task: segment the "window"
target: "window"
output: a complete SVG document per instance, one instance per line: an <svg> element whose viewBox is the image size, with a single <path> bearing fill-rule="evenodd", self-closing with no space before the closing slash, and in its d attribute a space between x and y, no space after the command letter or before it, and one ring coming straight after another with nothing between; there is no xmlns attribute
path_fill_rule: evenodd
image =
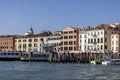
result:
<svg viewBox="0 0 120 80"><path fill-rule="evenodd" d="M111 37L114 38L114 36Z"/></svg>
<svg viewBox="0 0 120 80"><path fill-rule="evenodd" d="M10 53L7 54L10 55Z"/></svg>
<svg viewBox="0 0 120 80"><path fill-rule="evenodd" d="M20 45L19 43L18 48L21 48L21 44Z"/></svg>
<svg viewBox="0 0 120 80"><path fill-rule="evenodd" d="M88 39L88 43L90 43L90 39Z"/></svg>
<svg viewBox="0 0 120 80"><path fill-rule="evenodd" d="M26 42L26 40L23 40L23 42Z"/></svg>
<svg viewBox="0 0 120 80"><path fill-rule="evenodd" d="M86 49L86 46L84 46L84 49Z"/></svg>
<svg viewBox="0 0 120 80"><path fill-rule="evenodd" d="M112 51L114 51L114 47L112 47Z"/></svg>
<svg viewBox="0 0 120 80"><path fill-rule="evenodd" d="M86 44L86 39L85 42Z"/></svg>
<svg viewBox="0 0 120 80"><path fill-rule="evenodd" d="M76 38L76 36L73 37Z"/></svg>
<svg viewBox="0 0 120 80"><path fill-rule="evenodd" d="M18 40L18 42L21 42L21 40Z"/></svg>
<svg viewBox="0 0 120 80"><path fill-rule="evenodd" d="M88 45L88 51L90 49Z"/></svg>
<svg viewBox="0 0 120 80"><path fill-rule="evenodd" d="M64 50L68 50L68 47L64 47Z"/></svg>
<svg viewBox="0 0 120 80"><path fill-rule="evenodd" d="M116 51L118 51L118 47L116 47Z"/></svg>
<svg viewBox="0 0 120 80"><path fill-rule="evenodd" d="M116 41L116 45L118 45L118 41Z"/></svg>
<svg viewBox="0 0 120 80"><path fill-rule="evenodd" d="M34 47L37 47L37 44L34 44Z"/></svg>
<svg viewBox="0 0 120 80"><path fill-rule="evenodd" d="M118 38L118 36L115 37Z"/></svg>
<svg viewBox="0 0 120 80"><path fill-rule="evenodd" d="M17 42L17 40L14 41Z"/></svg>
<svg viewBox="0 0 120 80"><path fill-rule="evenodd" d="M64 39L68 39L68 36L64 36Z"/></svg>
<svg viewBox="0 0 120 80"><path fill-rule="evenodd" d="M74 43L71 41L69 41L69 45L72 45Z"/></svg>
<svg viewBox="0 0 120 80"><path fill-rule="evenodd" d="M102 51L103 47L101 44L101 49Z"/></svg>
<svg viewBox="0 0 120 80"><path fill-rule="evenodd" d="M23 48L26 48L26 44L23 44Z"/></svg>
<svg viewBox="0 0 120 80"><path fill-rule="evenodd" d="M105 42L107 42L107 38L105 38Z"/></svg>
<svg viewBox="0 0 120 80"><path fill-rule="evenodd" d="M34 39L34 42L38 42L38 39Z"/></svg>
<svg viewBox="0 0 120 80"><path fill-rule="evenodd" d="M94 39L94 43L96 43L96 39Z"/></svg>
<svg viewBox="0 0 120 80"><path fill-rule="evenodd" d="M67 34L69 32L65 31L64 34Z"/></svg>
<svg viewBox="0 0 120 80"><path fill-rule="evenodd" d="M90 33L88 33L88 36L90 36Z"/></svg>
<svg viewBox="0 0 120 80"><path fill-rule="evenodd" d="M91 39L91 43L93 43L93 39Z"/></svg>
<svg viewBox="0 0 120 80"><path fill-rule="evenodd" d="M76 50L76 47L74 47L74 50Z"/></svg>
<svg viewBox="0 0 120 80"><path fill-rule="evenodd" d="M68 42L64 42L64 45L68 45Z"/></svg>
<svg viewBox="0 0 120 80"><path fill-rule="evenodd" d="M69 47L69 50L73 50L72 47Z"/></svg>
<svg viewBox="0 0 120 80"><path fill-rule="evenodd" d="M91 37L93 35L92 31L91 33Z"/></svg>
<svg viewBox="0 0 120 80"><path fill-rule="evenodd" d="M32 39L29 39L29 42L32 42Z"/></svg>
<svg viewBox="0 0 120 80"><path fill-rule="evenodd" d="M82 35L80 35L80 38L82 38Z"/></svg>
<svg viewBox="0 0 120 80"><path fill-rule="evenodd" d="M99 37L97 40L98 44L99 42Z"/></svg>
<svg viewBox="0 0 120 80"><path fill-rule="evenodd" d="M101 43L103 43L103 38L101 38Z"/></svg>
<svg viewBox="0 0 120 80"><path fill-rule="evenodd" d="M82 40L80 38L80 43L82 43Z"/></svg>
<svg viewBox="0 0 120 80"><path fill-rule="evenodd" d="M114 41L112 41L112 45L114 45Z"/></svg>
<svg viewBox="0 0 120 80"><path fill-rule="evenodd" d="M99 37L99 33L98 31L98 35Z"/></svg>
<svg viewBox="0 0 120 80"><path fill-rule="evenodd" d="M78 31L74 30L74 34L75 33Z"/></svg>
<svg viewBox="0 0 120 80"><path fill-rule="evenodd" d="M69 36L69 39L72 39L73 37L74 36Z"/></svg>
<svg viewBox="0 0 120 80"><path fill-rule="evenodd" d="M69 33L73 33L73 31L69 31Z"/></svg>
<svg viewBox="0 0 120 80"><path fill-rule="evenodd" d="M61 43L59 43L59 46L61 46Z"/></svg>
<svg viewBox="0 0 120 80"><path fill-rule="evenodd" d="M103 32L101 30L101 35L103 35Z"/></svg>
<svg viewBox="0 0 120 80"><path fill-rule="evenodd" d="M76 41L74 41L74 45L76 45Z"/></svg>
<svg viewBox="0 0 120 80"><path fill-rule="evenodd" d="M81 51L81 46L79 48Z"/></svg>
<svg viewBox="0 0 120 80"><path fill-rule="evenodd" d="M28 44L28 47L32 47L32 44Z"/></svg>
<svg viewBox="0 0 120 80"><path fill-rule="evenodd" d="M107 49L107 45L105 45L105 49Z"/></svg>
<svg viewBox="0 0 120 80"><path fill-rule="evenodd" d="M15 55L18 55L18 53L15 53Z"/></svg>

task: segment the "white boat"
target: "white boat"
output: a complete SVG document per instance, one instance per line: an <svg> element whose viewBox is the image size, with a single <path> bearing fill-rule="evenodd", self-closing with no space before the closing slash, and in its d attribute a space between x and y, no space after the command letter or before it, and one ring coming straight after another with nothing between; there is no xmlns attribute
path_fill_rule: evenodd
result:
<svg viewBox="0 0 120 80"><path fill-rule="evenodd" d="M106 60L102 62L102 65L105 65L112 64L112 62L107 60Z"/></svg>
<svg viewBox="0 0 120 80"><path fill-rule="evenodd" d="M106 60L101 63L104 65L110 65L111 64L116 65L120 65L120 59L113 59L109 61Z"/></svg>
<svg viewBox="0 0 120 80"><path fill-rule="evenodd" d="M49 53L35 52L27 52L23 54L21 54L20 59L22 61L48 61L49 57Z"/></svg>
<svg viewBox="0 0 120 80"><path fill-rule="evenodd" d="M111 60L112 64L119 65L120 65L120 59L112 59L112 62Z"/></svg>
<svg viewBox="0 0 120 80"><path fill-rule="evenodd" d="M0 60L5 61L20 60L19 58L22 52L12 51L0 51Z"/></svg>
<svg viewBox="0 0 120 80"><path fill-rule="evenodd" d="M96 62L97 61L93 60L89 63L94 64L96 64Z"/></svg>

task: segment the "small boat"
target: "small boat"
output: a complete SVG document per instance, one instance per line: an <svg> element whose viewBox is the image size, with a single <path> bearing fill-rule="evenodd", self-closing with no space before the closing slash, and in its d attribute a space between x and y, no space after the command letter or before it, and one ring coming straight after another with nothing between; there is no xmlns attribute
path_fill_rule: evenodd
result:
<svg viewBox="0 0 120 80"><path fill-rule="evenodd" d="M120 59L113 59L111 60L106 60L101 63L104 65L111 65L109 64L116 65L120 65Z"/></svg>
<svg viewBox="0 0 120 80"><path fill-rule="evenodd" d="M112 64L112 62L107 60L106 60L102 62L102 65L105 65Z"/></svg>
<svg viewBox="0 0 120 80"><path fill-rule="evenodd" d="M21 60L19 58L22 52L14 51L0 51L0 60L3 61L10 61Z"/></svg>
<svg viewBox="0 0 120 80"><path fill-rule="evenodd" d="M120 65L120 59L112 59L112 62L111 60L112 64L119 65Z"/></svg>
<svg viewBox="0 0 120 80"><path fill-rule="evenodd" d="M93 60L89 63L94 64L96 64L96 62L97 61Z"/></svg>
<svg viewBox="0 0 120 80"><path fill-rule="evenodd" d="M25 52L27 53L21 54L20 59L22 61L48 61L49 57L49 53L37 52Z"/></svg>

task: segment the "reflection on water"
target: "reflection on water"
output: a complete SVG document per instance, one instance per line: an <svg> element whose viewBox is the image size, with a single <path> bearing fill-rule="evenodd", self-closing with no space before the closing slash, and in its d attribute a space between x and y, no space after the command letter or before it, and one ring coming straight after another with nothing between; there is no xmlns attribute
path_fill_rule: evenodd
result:
<svg viewBox="0 0 120 80"><path fill-rule="evenodd" d="M17 61L5 62L7 61L3 62L1 60L0 65L0 80L119 80L120 78L120 65L106 65L108 66L103 65L99 65L83 64L76 64L68 63L62 64L63 63L56 64L58 63L52 64L45 62L21 62Z"/></svg>

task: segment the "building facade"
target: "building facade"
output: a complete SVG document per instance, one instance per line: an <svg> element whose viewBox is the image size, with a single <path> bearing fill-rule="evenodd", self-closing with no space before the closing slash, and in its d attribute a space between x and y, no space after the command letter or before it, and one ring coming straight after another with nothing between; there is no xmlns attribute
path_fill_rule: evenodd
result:
<svg viewBox="0 0 120 80"><path fill-rule="evenodd" d="M5 36L0 36L0 50L5 51L13 51L15 48L15 38L18 36L14 35L3 35Z"/></svg>
<svg viewBox="0 0 120 80"><path fill-rule="evenodd" d="M61 34L61 51L64 52L78 51L79 45L79 30L81 29L77 28L67 27L69 28L64 29Z"/></svg>
<svg viewBox="0 0 120 80"><path fill-rule="evenodd" d="M111 30L101 29L92 29L90 30L86 30L80 31L79 38L79 43L80 45L79 46L80 52L90 52L94 53L92 52L97 53L101 53L99 52L103 53L112 49L111 48L110 46L111 46L110 42L111 44L111 37L112 31Z"/></svg>
<svg viewBox="0 0 120 80"><path fill-rule="evenodd" d="M59 34L54 34L46 37L47 41L47 42L44 43L48 45L47 46L52 50L57 52L60 51L61 51L61 33Z"/></svg>
<svg viewBox="0 0 120 80"><path fill-rule="evenodd" d="M120 51L120 34L116 33L115 33L111 35L111 49L113 53L119 53Z"/></svg>
<svg viewBox="0 0 120 80"><path fill-rule="evenodd" d="M37 51L38 49L36 48L39 48L38 43L39 40L40 42L40 38L38 41L38 38L28 37L23 37L25 36L17 38L15 40L15 49L18 51L28 51L26 52L31 51ZM39 43L39 45L40 45L40 44ZM34 47L34 48L33 49L33 47Z"/></svg>
<svg viewBox="0 0 120 80"><path fill-rule="evenodd" d="M18 51L24 51L31 52L29 51L40 52L47 52L51 50L58 51L56 50L60 48L61 41L61 37L60 34L49 34L45 32L46 33L35 35L36 34L32 35L27 36L29 35L25 36L23 36L15 39L15 46L16 44L15 49Z"/></svg>

